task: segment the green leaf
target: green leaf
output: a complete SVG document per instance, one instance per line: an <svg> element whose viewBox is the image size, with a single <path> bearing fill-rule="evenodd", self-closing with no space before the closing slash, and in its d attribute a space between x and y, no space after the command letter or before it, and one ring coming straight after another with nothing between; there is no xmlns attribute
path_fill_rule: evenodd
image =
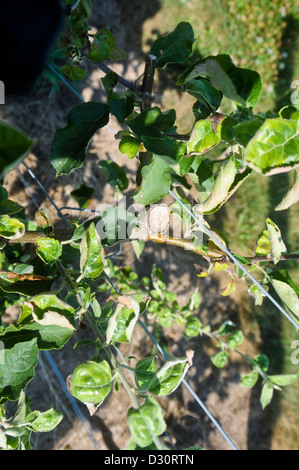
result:
<svg viewBox="0 0 299 470"><path fill-rule="evenodd" d="M237 139L240 143L242 146L246 147L250 141L255 135L260 128L264 121L259 118L255 118L248 121L243 121L234 126L233 130L235 134Z"/></svg>
<svg viewBox="0 0 299 470"><path fill-rule="evenodd" d="M75 189L70 193L71 195L77 202L81 208L86 208L89 204L91 200L92 196L94 192L94 189L88 186L83 183L82 183L78 185L77 185Z"/></svg>
<svg viewBox="0 0 299 470"><path fill-rule="evenodd" d="M113 61L122 60L126 59L127 57L126 52L121 47L114 45L113 49L110 51L109 60Z"/></svg>
<svg viewBox="0 0 299 470"><path fill-rule="evenodd" d="M23 208L22 206L15 202L11 200L7 199L0 202L0 216L5 215L9 215L14 214L20 212Z"/></svg>
<svg viewBox="0 0 299 470"><path fill-rule="evenodd" d="M135 98L133 94L128 92L126 93L112 93L109 97L108 103L110 112L115 116L120 123L122 123L130 116L134 109Z"/></svg>
<svg viewBox="0 0 299 470"><path fill-rule="evenodd" d="M271 402L273 395L274 390L274 386L271 384L267 382L263 385L260 398L260 402L262 406L263 410Z"/></svg>
<svg viewBox="0 0 299 470"><path fill-rule="evenodd" d="M202 159L202 161L198 157L192 166L190 172L189 170L189 175L192 180L195 187L199 195L199 199L202 204L207 199L211 192L213 188L214 184L214 175L210 165L208 161Z"/></svg>
<svg viewBox="0 0 299 470"><path fill-rule="evenodd" d="M152 397L147 397L143 405L136 409L129 409L127 416L127 422L134 441L142 448L151 445L155 437L160 435L166 430L166 426L160 406Z"/></svg>
<svg viewBox="0 0 299 470"><path fill-rule="evenodd" d="M229 335L227 339L228 343L229 346L234 349L236 348L242 343L244 339L243 334L241 330L237 330L237 331L230 335Z"/></svg>
<svg viewBox="0 0 299 470"><path fill-rule="evenodd" d="M241 385L251 388L255 385L257 381L259 376L258 372L254 370L250 374L242 376L240 382Z"/></svg>
<svg viewBox="0 0 299 470"><path fill-rule="evenodd" d="M150 53L157 57L157 68L161 68L170 63L184 63L191 53L194 40L194 36L192 26L186 22L180 22L173 31L156 40L152 46Z"/></svg>
<svg viewBox="0 0 299 470"><path fill-rule="evenodd" d="M61 69L62 73L66 75L70 80L75 81L81 80L87 77L87 71L82 68L77 66L73 64L66 64L61 67Z"/></svg>
<svg viewBox="0 0 299 470"><path fill-rule="evenodd" d="M200 334L202 326L203 326L201 322L198 318L192 316L188 318L185 328L184 333L184 335L188 338L190 338L198 336Z"/></svg>
<svg viewBox="0 0 299 470"><path fill-rule="evenodd" d="M274 264L278 264L277 263L280 259L281 255L287 251L286 247L281 237L281 233L280 230L276 224L269 218L266 218L266 223L269 234L271 246L271 252L273 259Z"/></svg>
<svg viewBox="0 0 299 470"><path fill-rule="evenodd" d="M111 160L105 160L98 162L100 169L104 172L106 179L106 183L110 185L113 189L121 191L121 192L127 189L129 184L129 181L123 168L113 161Z"/></svg>
<svg viewBox="0 0 299 470"><path fill-rule="evenodd" d="M75 330L74 313L74 308L65 302L60 299L54 294L43 294L32 298L26 305L32 308L32 316L35 321L41 325L54 325Z"/></svg>
<svg viewBox="0 0 299 470"><path fill-rule="evenodd" d="M152 450L159 450L157 446L156 446L154 442L152 442L149 446L141 447L135 442L133 438L131 438L128 443L125 449L126 450L147 450L147 451Z"/></svg>
<svg viewBox="0 0 299 470"><path fill-rule="evenodd" d="M120 152L124 154L130 159L132 159L136 157L139 152L140 148L140 140L136 139L135 137L129 136L124 136L121 140L119 144L119 148Z"/></svg>
<svg viewBox="0 0 299 470"><path fill-rule="evenodd" d="M283 302L285 306L294 317L299 321L299 289L289 274L286 270L278 270L270 273L271 282L276 292L279 296Z"/></svg>
<svg viewBox="0 0 299 470"><path fill-rule="evenodd" d="M103 249L100 238L95 227L95 223L91 223L91 224L84 234L80 246L80 269L83 276L90 279L96 279L101 273L104 267L104 256Z"/></svg>
<svg viewBox="0 0 299 470"><path fill-rule="evenodd" d="M3 363L0 363L0 394L1 400L10 400L14 401L17 400L21 392L33 378L35 373L35 367L38 361L38 349L35 338L30 341L19 343L14 346L10 349L4 349L4 359Z"/></svg>
<svg viewBox="0 0 299 470"><path fill-rule="evenodd" d="M53 282L53 279L33 274L23 274L21 275L11 272L0 271L0 288L6 292L14 292L30 296L38 294L42 292L49 291Z"/></svg>
<svg viewBox="0 0 299 470"><path fill-rule="evenodd" d="M138 360L135 370L135 382L138 389L142 392L150 391L153 395L162 396L169 395L178 387L185 376L191 364L190 360L186 358L179 358L165 362L165 363L158 372L157 362L155 357Z"/></svg>
<svg viewBox="0 0 299 470"><path fill-rule="evenodd" d="M252 283L253 284L249 286L248 290L249 294L253 296L255 300L255 305L262 305L263 301L263 299L265 295L260 289L257 285Z"/></svg>
<svg viewBox="0 0 299 470"><path fill-rule="evenodd" d="M53 228L54 228L53 223L46 209L47 208L42 207L42 208L38 210L35 214L35 220L38 224L38 225L44 229Z"/></svg>
<svg viewBox="0 0 299 470"><path fill-rule="evenodd" d="M6 189L3 185L0 184L0 202L2 202L8 199L8 193Z"/></svg>
<svg viewBox="0 0 299 470"><path fill-rule="evenodd" d="M271 383L276 385L279 386L285 386L289 385L293 383L298 379L299 375L298 373L296 374L289 374L273 375L269 375L268 378L271 382Z"/></svg>
<svg viewBox="0 0 299 470"><path fill-rule="evenodd" d="M262 86L260 77L257 72L235 66L230 56L223 54L213 56L209 56L199 61L184 72L179 78L177 84L181 85L195 78L204 78L209 79L212 85L226 97L243 105L252 107L258 102Z"/></svg>
<svg viewBox="0 0 299 470"><path fill-rule="evenodd" d="M257 241L255 252L257 256L265 256L271 253L271 248L270 235L268 230L263 230L259 235Z"/></svg>
<svg viewBox="0 0 299 470"><path fill-rule="evenodd" d="M196 123L189 141L187 144L187 149L188 153L196 153L203 154L209 150L220 142L220 138L216 135L213 129L211 122L207 120L200 120L196 122Z"/></svg>
<svg viewBox="0 0 299 470"><path fill-rule="evenodd" d="M101 79L103 85L107 95L109 99L109 97L113 92L114 87L117 85L118 81L118 75L114 72L109 72L103 77Z"/></svg>
<svg viewBox="0 0 299 470"><path fill-rule="evenodd" d="M32 147L34 142L24 134L18 129L4 122L0 122L0 173L5 174L11 169L18 165L26 156L29 152Z"/></svg>
<svg viewBox="0 0 299 470"><path fill-rule="evenodd" d="M212 190L208 198L204 202L202 206L202 210L204 214L209 214L213 213L219 209L234 193L250 174L251 170L247 168L243 171L239 172L238 173L235 161L233 159L229 159L220 169L216 176L214 185Z"/></svg>
<svg viewBox="0 0 299 470"><path fill-rule="evenodd" d="M20 221L18 219L10 218L7 216L2 216L0 219L0 236L1 236L8 239L15 240L23 236L25 232L25 225Z"/></svg>
<svg viewBox="0 0 299 470"><path fill-rule="evenodd" d="M254 362L258 368L259 368L265 372L268 370L269 365L269 361L267 356L263 354L259 354L254 358Z"/></svg>
<svg viewBox="0 0 299 470"><path fill-rule="evenodd" d="M54 264L57 259L61 256L62 252L62 247L59 241L52 238L41 238L36 241L37 248L36 252L41 259L42 259L44 263L51 265Z"/></svg>
<svg viewBox="0 0 299 470"><path fill-rule="evenodd" d="M100 217L95 219L96 227L97 232L101 238L102 244L109 246L113 246L117 242L121 240L126 240L131 234L131 230L138 224L138 220L135 215L128 211L126 211L120 207L110 206L104 209Z"/></svg>
<svg viewBox="0 0 299 470"><path fill-rule="evenodd" d="M109 58L110 55L113 50L114 46L114 37L112 33L107 28L103 28L98 30L96 34L94 35L94 39L91 46L91 51L88 56L89 59L97 62L101 62Z"/></svg>
<svg viewBox="0 0 299 470"><path fill-rule="evenodd" d="M37 413L39 415L32 421L30 421L30 416L29 414L28 419L30 422L30 427L33 431L38 432L48 432L53 430L60 423L63 418L63 417L62 413L52 408L50 408L50 409L44 412L33 412L35 417Z"/></svg>
<svg viewBox="0 0 299 470"><path fill-rule="evenodd" d="M135 117L131 119L126 120L125 122L132 131L139 137L145 136L146 137L153 137L162 138L164 137L163 132L164 132L172 128L176 117L176 114L174 110L169 110L163 113L160 108L156 106L143 111Z"/></svg>
<svg viewBox="0 0 299 470"><path fill-rule="evenodd" d="M72 329L54 325L41 325L37 323L30 324L17 328L13 325L8 326L3 333L0 333L0 337L6 348L10 348L19 343L29 341L35 338L39 349L44 350L60 349L65 345L72 335L73 331ZM32 320L32 308L29 307L30 316L30 320Z"/></svg>
<svg viewBox="0 0 299 470"><path fill-rule="evenodd" d="M112 315L109 319L106 334L107 343L114 342L122 342L126 343L130 342L133 330L138 319L140 311L139 303L132 297L121 296L115 310Z"/></svg>
<svg viewBox="0 0 299 470"><path fill-rule="evenodd" d="M275 211L279 211L288 209L290 207L294 204L299 201L299 173L297 169L296 172L295 181L290 189L279 204L275 207Z"/></svg>
<svg viewBox="0 0 299 470"><path fill-rule="evenodd" d="M147 150L152 153L163 156L168 156L174 159L185 157L187 150L186 143L182 141L177 140L167 136L159 138L142 136L142 140ZM190 159L190 167L192 163L192 159Z"/></svg>
<svg viewBox="0 0 299 470"><path fill-rule="evenodd" d="M259 129L256 134L249 143L245 151L245 159L255 170L263 174L271 174L276 169L282 168L291 169L295 164L299 163L299 121L282 119L283 118L276 118L274 119L266 119L264 123Z"/></svg>
<svg viewBox="0 0 299 470"><path fill-rule="evenodd" d="M151 159L151 163L148 165L143 167L142 172L142 182L140 187L133 197L135 200L137 202L145 205L154 203L158 201L168 194L171 186L171 177L172 169L169 165L161 156L157 155L153 155Z"/></svg>
<svg viewBox="0 0 299 470"><path fill-rule="evenodd" d="M183 89L186 92L197 99L196 110L197 111L196 115L197 119L204 119L216 111L219 107L221 103L222 97L222 93L217 90L210 82L209 80L203 79L192 79L184 84Z"/></svg>
<svg viewBox="0 0 299 470"><path fill-rule="evenodd" d="M51 162L56 171L56 177L64 174L68 174L73 170L82 166L86 157L86 153L91 140L96 132L107 124L109 119L109 109L107 105L99 102L86 102L72 108L67 117L67 126L56 131L52 142L51 155Z"/></svg>
<svg viewBox="0 0 299 470"><path fill-rule="evenodd" d="M72 373L69 379L69 386L72 393L75 398L87 405L89 404L97 407L101 404L111 391L112 376L110 367L107 361L99 358L95 361L87 361L89 362L79 364ZM95 411L93 407L88 409L91 410Z"/></svg>
<svg viewBox="0 0 299 470"><path fill-rule="evenodd" d="M226 365L228 358L228 353L225 351L219 351L221 352L217 353L211 357L211 360L214 366L215 366L218 368L222 368Z"/></svg>

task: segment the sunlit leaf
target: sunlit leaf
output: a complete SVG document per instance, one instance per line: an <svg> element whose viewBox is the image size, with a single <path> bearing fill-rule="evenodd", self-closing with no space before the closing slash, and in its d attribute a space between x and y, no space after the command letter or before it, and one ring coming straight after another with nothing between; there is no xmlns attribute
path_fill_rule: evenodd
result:
<svg viewBox="0 0 299 470"><path fill-rule="evenodd" d="M190 358L178 358L174 360L169 360L158 370L156 358L152 357L150 358L143 359L137 362L135 370L135 382L138 389L145 392L148 391L153 394L159 396L163 396L171 394L179 385L185 376L191 364Z"/></svg>
<svg viewBox="0 0 299 470"><path fill-rule="evenodd" d="M266 221L267 228L269 233L271 248L271 252L273 259L274 265L275 263L276 265L280 258L283 253L286 253L287 250L285 245L282 239L280 230L276 224L269 218L267 218Z"/></svg>
<svg viewBox="0 0 299 470"><path fill-rule="evenodd" d="M118 299L118 303L115 310L113 314L109 319L106 334L107 343L113 342L123 342L127 343L130 342L134 327L139 317L140 309L138 302L132 297L126 296L120 296Z"/></svg>
<svg viewBox="0 0 299 470"><path fill-rule="evenodd" d="M15 240L23 236L25 232L25 225L20 221L18 219L10 218L7 216L2 216L0 219L0 236L11 240Z"/></svg>
<svg viewBox="0 0 299 470"><path fill-rule="evenodd" d="M134 197L135 201L139 203L144 205L153 203L157 202L161 199L168 194L171 186L171 177L172 169L169 165L161 156L157 155L153 155L151 161L149 165L143 167L142 172L142 182L140 187L133 197Z"/></svg>
<svg viewBox="0 0 299 470"><path fill-rule="evenodd" d="M227 364L228 358L228 353L225 351L221 351L218 353L214 354L211 358L211 360L214 366L215 366L218 368L223 368Z"/></svg>
<svg viewBox="0 0 299 470"><path fill-rule="evenodd" d="M271 170L282 168L292 169L294 165L299 163L299 121L282 119L283 118L276 118L274 119L266 119L264 123L259 129L256 134L246 147L245 154L246 161L257 171L263 174L271 174Z"/></svg>
<svg viewBox="0 0 299 470"><path fill-rule="evenodd" d="M96 361L92 360L88 362L79 364L75 369L69 378L69 386L71 391L75 398L87 405L91 415L95 412L97 407L101 404L111 391L112 376L110 366L106 360L98 358Z"/></svg>
<svg viewBox="0 0 299 470"><path fill-rule="evenodd" d="M166 426L160 406L151 396L145 399L145 403L138 408L130 408L127 415L127 421L129 428L134 440L139 446L143 448L151 444L156 436L158 436L164 432L166 428Z"/></svg>
<svg viewBox="0 0 299 470"><path fill-rule="evenodd" d="M37 248L36 252L41 259L47 264L51 265L61 256L62 252L62 247L59 241L52 238L41 238L36 241Z"/></svg>
<svg viewBox="0 0 299 470"><path fill-rule="evenodd" d="M132 136L124 136L121 140L119 144L119 150L124 154L130 159L131 159L135 158L139 151L140 147L140 140L139 140Z"/></svg>
<svg viewBox="0 0 299 470"><path fill-rule="evenodd" d="M260 402L262 406L263 410L266 406L268 406L272 399L274 390L274 386L271 383L267 382L263 385L260 398Z"/></svg>
<svg viewBox="0 0 299 470"><path fill-rule="evenodd" d="M95 227L93 222L85 232L82 238L80 246L80 269L83 276L90 279L96 279L101 273L104 267L104 256L100 238Z"/></svg>
<svg viewBox="0 0 299 470"><path fill-rule="evenodd" d="M57 411L53 408L51 408L44 412L34 412L35 417L31 422L30 415L27 418L30 423L30 427L33 431L38 432L48 432L53 430L60 423L63 418L63 414L61 412Z"/></svg>
<svg viewBox="0 0 299 470"><path fill-rule="evenodd" d="M292 315L299 321L299 289L289 274L286 270L275 271L271 273L270 272L271 282L275 290L285 305Z"/></svg>
<svg viewBox="0 0 299 470"><path fill-rule="evenodd" d="M275 208L276 211L286 210L294 204L299 201L299 173L297 170L296 173L296 177L295 181L290 189L287 193L282 200Z"/></svg>
<svg viewBox="0 0 299 470"><path fill-rule="evenodd" d="M35 372L35 367L38 362L38 349L36 339L35 338L30 341L21 342L9 349L4 348L4 360L0 362L0 392L1 400L17 400L22 389L24 389L34 376Z"/></svg>

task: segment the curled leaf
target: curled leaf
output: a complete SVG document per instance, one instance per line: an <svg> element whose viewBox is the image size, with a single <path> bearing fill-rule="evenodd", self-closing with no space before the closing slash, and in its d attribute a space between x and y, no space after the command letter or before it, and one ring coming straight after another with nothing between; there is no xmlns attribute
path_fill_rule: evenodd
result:
<svg viewBox="0 0 299 470"><path fill-rule="evenodd" d="M0 236L11 240L15 240L23 236L25 232L25 226L22 222L17 219L9 218L8 216L4 216L0 218Z"/></svg>
<svg viewBox="0 0 299 470"><path fill-rule="evenodd" d="M79 364L71 375L68 380L69 387L73 395L80 401L87 405L91 415L92 415L110 392L111 388L112 378L111 370L108 362L103 359L97 359L97 361L91 361Z"/></svg>
<svg viewBox="0 0 299 470"><path fill-rule="evenodd" d="M299 201L299 173L297 169L296 174L296 179L293 185L284 197L283 199L275 208L276 211L280 211L285 210L292 206L294 204Z"/></svg>

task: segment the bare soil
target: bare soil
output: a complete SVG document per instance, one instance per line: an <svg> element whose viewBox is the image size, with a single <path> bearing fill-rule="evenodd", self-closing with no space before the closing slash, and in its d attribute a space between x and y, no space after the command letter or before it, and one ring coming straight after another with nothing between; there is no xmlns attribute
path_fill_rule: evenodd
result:
<svg viewBox="0 0 299 470"><path fill-rule="evenodd" d="M298 445L298 434L295 417L281 412L282 406L278 398L263 412L259 401L260 384L252 390L239 385L240 376L247 370L246 365L237 354L232 356L228 366L221 370L211 365L210 356L216 351L215 345L205 338L198 337L188 342L182 338L182 330L177 326L165 330L159 340L167 345L169 353L174 356L183 356L188 349L194 349L194 363L188 372L187 380L197 394L239 449L296 449ZM27 98L10 97L1 109L1 118L19 127L37 142L25 161L42 183L58 207L67 206L78 207L69 192L81 181L96 189L91 207L95 208L102 202L115 203L113 191L105 183L105 179L96 162L102 159L112 159L126 168L130 181L129 192L134 190L136 163L127 159L119 152L117 142L111 132L105 127L93 139L85 165L68 176L55 177L55 173L49 162L51 140L56 129L65 126L67 112L79 101L67 88L61 86L60 91L52 95L48 86ZM252 299L248 297L245 283L241 281L238 289L228 297L221 296L219 291L226 281L221 275L199 280L192 264L197 261L196 256L178 248L162 246L148 243L138 262L129 244L125 244L121 253L115 260L119 266L133 266L140 276L149 275L154 262L162 269L169 289L177 293L181 302L186 302L197 286L202 299L198 314L202 322L216 326L229 319L235 322L243 331L245 340L241 348L242 352L253 355L258 353L263 339L260 327L253 309ZM126 414L131 405L125 389L113 390L94 416L90 417L88 411L79 404L84 420L77 417L45 355L42 352L34 380L29 384L28 391L32 399L32 409L46 410L51 405L62 411L65 417L57 429L50 433L37 435L33 441L35 449L48 450L95 450L95 445L90 437L91 433L101 449L124 449L130 437L126 422ZM149 2L102 0L95 2L93 21L95 27L110 27L117 38L117 43L128 52L128 63L112 64L113 68L133 80L143 72L142 36L144 23L160 9L159 0ZM172 396L159 399L165 414L167 430L178 450L196 445L207 449L226 450L230 447L185 387L181 386ZM72 348L77 341L92 334L88 329L77 331L72 339L62 350L50 352L64 381L78 363L87 360L94 351L88 347ZM23 204L29 217L33 217L35 210L31 197L25 189L17 170L12 170L5 179L5 184L12 199ZM135 329L133 344L120 346L123 356L133 355L138 359L152 353L154 346L138 324ZM88 80L78 87L84 99L90 100L104 99L100 81L102 73L91 68ZM47 208L57 225L64 226L52 205L21 164L19 169L37 203ZM10 311L2 318L7 321L15 321L18 311ZM114 131L118 131L119 125L113 119L110 124ZM71 216L76 214L71 211L64 211Z"/></svg>

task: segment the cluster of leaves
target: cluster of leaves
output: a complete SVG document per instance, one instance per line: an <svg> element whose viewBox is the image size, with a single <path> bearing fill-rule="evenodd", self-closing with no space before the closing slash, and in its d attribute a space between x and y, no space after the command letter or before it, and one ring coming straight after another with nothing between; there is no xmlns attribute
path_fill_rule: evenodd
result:
<svg viewBox="0 0 299 470"><path fill-rule="evenodd" d="M201 297L196 289L188 302L180 307L175 293L168 291L161 269L154 266L150 278L144 277L139 281L137 274L128 267L123 269L111 264L109 274L116 279L119 288L144 294L147 298L151 298L147 308L146 318L155 328L158 324L164 328L168 328L175 324L183 328L184 336L188 339L205 336L209 337L221 351L217 352L211 356L211 363L218 368L223 368L228 364L229 353L234 352L238 354L251 366L252 370L241 377L240 384L251 388L257 383L259 376L262 380L262 386L260 398L261 405L264 409L271 401L274 390L281 390L281 387L291 384L299 377L299 373L295 374L268 375L269 359L265 354L260 354L253 358L239 351L238 347L244 342L243 334L232 321L225 321L214 330L209 324L203 324L199 318L198 313L201 302ZM109 285L105 282L102 286L101 290L109 289ZM147 359L147 364L151 363L151 359Z"/></svg>
<svg viewBox="0 0 299 470"><path fill-rule="evenodd" d="M80 80L85 78L87 73L82 64L83 57L86 57L92 61L97 62L101 62L107 59L114 60L119 60L126 57L125 52L120 48L114 44L114 36L107 28L100 28L96 33L90 32L89 19L92 12L92 0L63 0L63 2L69 9L69 14L66 19L66 26L59 44L60 50L67 59L66 63L62 66L63 73L72 80Z"/></svg>
<svg viewBox="0 0 299 470"><path fill-rule="evenodd" d="M279 74L289 61L290 51L289 43L285 44L286 39L291 40L286 35L291 24L290 19L298 17L298 0L274 1L269 0L253 3L248 0L222 0L217 3L217 14L215 14L215 6L204 0L198 2L181 0L174 2L163 0L162 4L165 11L173 10L176 17L182 17L190 18L191 23L198 21L198 17L203 18L202 23L198 29L195 48L201 56L213 54L217 51L222 51L232 56L239 66L252 68L260 73L269 95L275 99L273 89ZM168 28L167 24L162 27Z"/></svg>
<svg viewBox="0 0 299 470"><path fill-rule="evenodd" d="M185 307L179 308L176 297L167 291L161 271L155 269L151 280L143 278L143 287L150 290L146 296L138 284L135 273L127 269L122 292L100 306L99 295L104 289L99 280L109 266L105 255L108 248L129 237L127 228L140 229L143 222L134 214L118 207L109 207L92 220L70 222L71 228L67 233L56 230L44 208L37 212L34 223L25 222L23 208L9 200L5 188L0 189L1 216L0 220L1 254L0 290L5 301L19 304L20 314L16 324L1 326L0 339L4 347L0 365L1 442L2 448L29 448L28 438L31 431L52 429L59 421L59 414L51 409L45 415L30 411L29 403L23 392L33 378L38 359L38 350L62 349L77 328L88 322L95 337L80 341L77 346L93 343L96 350L92 358L77 366L68 379L69 391L94 414L114 385L117 390L121 382L130 395L133 406L128 412L128 425L132 435L128 448L165 448L159 436L165 431L165 422L155 396L168 395L178 387L192 363L192 355L167 361L161 366L154 356L137 361L134 369L127 365L128 358L121 364L111 352L112 346L131 341L134 328L141 314L147 310L150 317L166 327L174 320L185 326L185 336L192 337L202 333L211 334L192 314L201 302L196 292ZM198 209L190 194L197 198L204 215L216 212L254 171L269 177L273 172L294 171L298 162L298 111L292 107L284 108L276 115L271 112L254 114L253 108L258 102L261 90L261 78L256 72L236 67L228 55L217 55L202 59L186 69L177 79L177 83L196 100L193 107L194 123L191 134L184 140L176 131L176 113L174 109L163 111L157 106L146 108L144 88L131 87L130 92L115 93L114 89L120 78L110 71L103 80L107 95L107 103L87 102L74 107L68 114L66 126L55 133L51 150L51 161L57 175L68 174L84 164L92 137L115 116L125 128L117 135L120 151L129 158L138 156L141 179L132 198L141 206L159 202L174 185L181 201L190 201L193 213ZM74 73L75 62L89 56L96 61L114 57L115 47L108 30L98 32L90 46L87 31L91 4L88 0L66 1L71 7L65 46L71 59L69 75ZM294 317L298 319L298 289L286 272L275 270L275 266L286 251L279 228L268 218L267 228L258 238L256 255L262 254L275 265L273 269L239 255L240 262L264 273L265 281L270 281ZM190 23L180 23L174 31L154 42L150 53L156 58L156 66L163 68L169 63L185 62L191 53L194 38ZM18 130L1 122L1 167L3 174L21 161L32 146L32 142ZM274 388L290 383L296 378L266 376L264 367L256 357L252 362L253 371L245 381L252 385L257 371L264 378L262 406L267 406ZM212 269L229 271L230 267L214 244L199 244L192 229L189 247L202 255ZM113 162L99 162L108 182L118 193L125 191L129 185L123 170ZM71 194L83 208L88 203L93 191L81 184ZM228 152L224 159L216 161L211 158L209 150L221 145L227 147ZM6 419L4 408L8 401L18 401L18 411L13 419ZM235 104L235 111L228 116L218 112L224 98ZM298 193L293 188L279 209L284 209L298 201ZM225 365L228 351L224 349L211 359L217 367ZM242 334L229 332L228 346L234 350L240 343ZM131 386L123 373L123 368L130 368L134 373L135 387ZM136 237L138 230L134 231L135 251L141 254L144 239ZM170 241L158 233L158 241ZM242 276L237 266L233 275Z"/></svg>

